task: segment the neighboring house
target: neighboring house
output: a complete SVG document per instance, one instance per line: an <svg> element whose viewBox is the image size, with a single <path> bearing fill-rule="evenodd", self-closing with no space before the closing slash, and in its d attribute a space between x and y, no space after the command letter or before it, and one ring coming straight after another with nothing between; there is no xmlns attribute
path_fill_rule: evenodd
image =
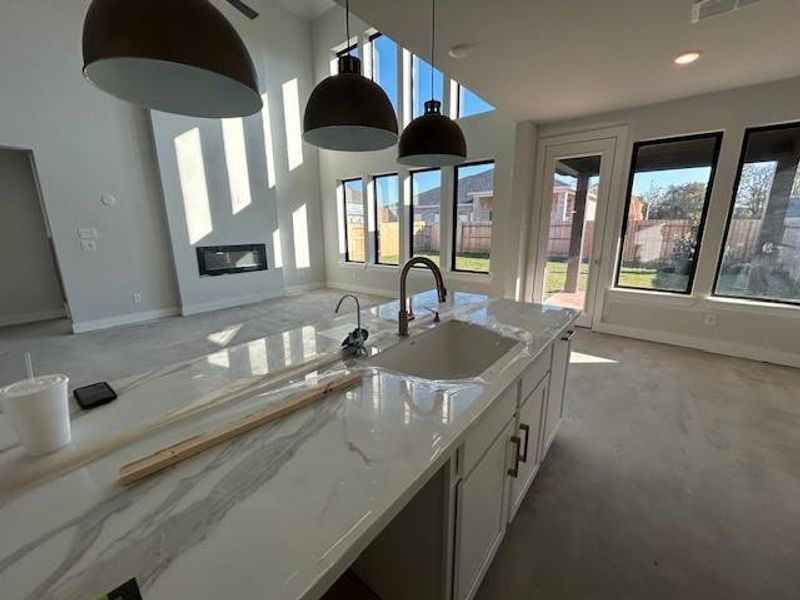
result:
<svg viewBox="0 0 800 600"><path fill-rule="evenodd" d="M459 222L484 222L491 221L494 201L494 171L491 169L459 180L457 192L457 213ZM416 222L423 221L430 224L439 222L440 216L441 188L437 187L421 193L417 196L414 208L414 218Z"/></svg>
<svg viewBox="0 0 800 600"><path fill-rule="evenodd" d="M572 222L572 216L575 210L575 197L576 189L574 184L557 176L554 179L553 194L553 198L551 206L551 225L564 225ZM589 188L587 195L587 202L585 220L590 221L594 221L596 212L597 194L598 189L596 185Z"/></svg>

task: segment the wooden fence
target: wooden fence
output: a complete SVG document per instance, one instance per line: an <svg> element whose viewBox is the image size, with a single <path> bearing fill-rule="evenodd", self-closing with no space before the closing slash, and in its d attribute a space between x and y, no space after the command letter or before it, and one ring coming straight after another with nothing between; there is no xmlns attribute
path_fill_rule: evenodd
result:
<svg viewBox="0 0 800 600"><path fill-rule="evenodd" d="M625 263L654 265L668 263L672 258L676 240L692 230L690 222L684 219L672 220L642 220L630 222L627 227L623 258ZM731 223L728 241L729 254L733 260L747 260L755 254L755 247L758 242L761 226L761 219L734 219ZM548 244L548 254L549 258L564 259L568 258L570 244L571 222L550 225ZM783 244L789 247L800 247L800 219L787 219L784 225ZM593 240L594 221L585 223L582 248L582 256L589 256Z"/></svg>
<svg viewBox="0 0 800 600"><path fill-rule="evenodd" d="M492 222L465 222L457 224L456 233L456 243L455 248L457 254L490 254L491 244Z"/></svg>
<svg viewBox="0 0 800 600"><path fill-rule="evenodd" d="M691 223L687 220L641 220L629 223L626 233L623 260L627 264L654 265L668 263L672 258L676 240L691 230ZM761 227L761 219L734 219L731 224L728 240L729 255L735 261L742 260L747 261L755 254ZM491 246L491 222L459 223L456 229L456 249L457 253L489 254ZM800 277L800 218L786 219L784 227L782 264L792 277ZM567 259L569 254L571 223L562 223L550 226L548 245L548 257L552 259ZM440 242L440 224L417 221L414 225L414 245L417 250L438 251ZM348 223L348 247L350 260L362 262L365 258L365 229L362 223ZM388 222L379 224L380 241L385 253L390 249L399 248L399 222ZM582 257L590 256L594 231L594 221L585 224L582 246Z"/></svg>

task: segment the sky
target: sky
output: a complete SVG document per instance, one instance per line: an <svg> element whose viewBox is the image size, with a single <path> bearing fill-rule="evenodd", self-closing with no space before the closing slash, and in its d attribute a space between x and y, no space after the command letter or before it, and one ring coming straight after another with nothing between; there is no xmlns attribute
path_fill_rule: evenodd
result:
<svg viewBox="0 0 800 600"><path fill-rule="evenodd" d="M398 110L397 67L397 44L389 37L382 35L373 40L373 78L386 92L396 112ZM413 117L417 117L424 113L424 102L431 98L431 66L421 58L414 56L413 63L413 74L414 78L413 93ZM464 117L489 111L494 110L494 107L466 87L460 86L460 116ZM441 101L443 97L444 87L444 75L437 69L433 69L433 97Z"/></svg>
<svg viewBox="0 0 800 600"><path fill-rule="evenodd" d="M636 196L642 196L647 193L650 188L651 183L659 187L666 188L670 185L679 185L691 182L695 182L707 183L711 169L710 167L696 167L694 168L688 168L664 170L648 172L639 172L635 174L632 193Z"/></svg>

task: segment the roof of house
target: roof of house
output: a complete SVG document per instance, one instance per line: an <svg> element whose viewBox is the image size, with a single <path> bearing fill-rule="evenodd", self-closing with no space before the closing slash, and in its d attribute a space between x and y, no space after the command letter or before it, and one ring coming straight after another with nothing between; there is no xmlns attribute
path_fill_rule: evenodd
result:
<svg viewBox="0 0 800 600"><path fill-rule="evenodd" d="M490 169L458 180L457 190L458 192L458 204L462 204L471 202L470 196L475 193L480 192L493 192L494 186L494 170ZM420 208L438 206L440 201L441 188L436 187L419 194L417 198L416 206Z"/></svg>

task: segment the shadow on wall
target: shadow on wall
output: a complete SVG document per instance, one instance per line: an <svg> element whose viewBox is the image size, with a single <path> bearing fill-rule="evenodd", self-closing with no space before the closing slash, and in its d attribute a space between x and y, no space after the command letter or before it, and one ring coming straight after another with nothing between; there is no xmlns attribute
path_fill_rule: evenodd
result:
<svg viewBox="0 0 800 600"><path fill-rule="evenodd" d="M214 214L223 217L215 200L227 194L226 214L229 205L231 218L250 219L249 210L259 203L273 201L277 211L278 206L277 189L280 185L276 168L276 151L270 109L270 99L267 92L262 97L264 105L260 114L251 117L210 120L177 135L173 141L188 238L192 246L198 245L214 232ZM307 202L292 210L291 230L286 232L278 225L271 233L273 266L281 270L284 266L283 244L286 243L295 269L302 270L311 267L309 226ZM282 110L286 143L286 172L290 173L304 164L299 90L297 77L282 83ZM215 140L221 132L223 161L217 160L219 151ZM227 190L224 185L210 188L209 181L227 182ZM224 162L224 172L217 171Z"/></svg>

